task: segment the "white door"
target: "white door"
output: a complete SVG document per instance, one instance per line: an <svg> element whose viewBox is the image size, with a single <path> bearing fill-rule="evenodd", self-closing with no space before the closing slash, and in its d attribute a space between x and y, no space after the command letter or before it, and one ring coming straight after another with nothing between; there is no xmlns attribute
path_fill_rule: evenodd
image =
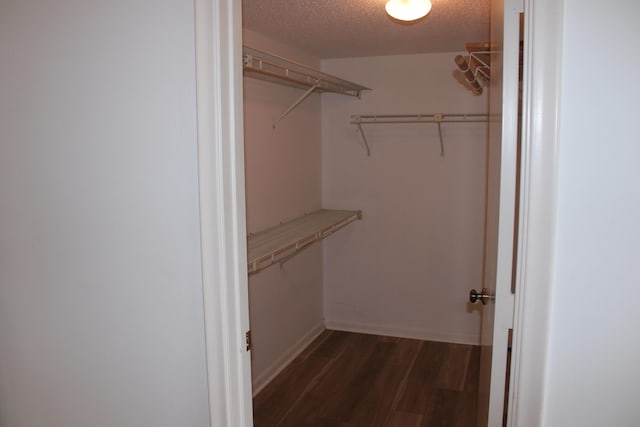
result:
<svg viewBox="0 0 640 427"><path fill-rule="evenodd" d="M478 414L478 426L502 426L503 416L509 329L512 328L514 300L511 288L513 267L514 235L516 199L518 118L520 14L523 10L523 0L492 0L491 11L491 40L493 53L491 60L491 82L488 87L490 103L489 109L491 118L489 127L486 228L484 286L487 294L494 298L487 298L482 310L481 363Z"/></svg>

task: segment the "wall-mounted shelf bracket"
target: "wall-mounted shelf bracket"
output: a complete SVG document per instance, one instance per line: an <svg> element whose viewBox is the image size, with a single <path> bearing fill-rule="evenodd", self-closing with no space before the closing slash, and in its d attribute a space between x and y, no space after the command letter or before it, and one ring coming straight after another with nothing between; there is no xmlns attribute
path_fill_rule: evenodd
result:
<svg viewBox="0 0 640 427"><path fill-rule="evenodd" d="M441 152L441 156L444 156L444 144L442 132L441 123L443 119L443 115L441 114L434 114L434 120L437 124L438 129L439 137Z"/></svg>
<svg viewBox="0 0 640 427"><path fill-rule="evenodd" d="M275 120L273 124L273 128L275 129L277 123L281 120L287 115L296 107L315 91L319 87L319 82L315 81L317 82L312 86L297 100L286 110Z"/></svg>
<svg viewBox="0 0 640 427"><path fill-rule="evenodd" d="M369 145L365 134L361 124L358 120L357 122L355 122L365 145L367 156L370 157L371 153ZM359 119L358 115L353 117L358 117ZM353 120L352 123L354 123Z"/></svg>
<svg viewBox="0 0 640 427"><path fill-rule="evenodd" d="M451 114L437 113L435 114L392 115L352 115L350 123L356 125L363 139L368 157L371 153L370 146L363 130L363 125L404 124L416 124L425 123L436 124L438 128L441 156L444 156L444 140L442 130L442 123L484 123L488 122L489 114Z"/></svg>

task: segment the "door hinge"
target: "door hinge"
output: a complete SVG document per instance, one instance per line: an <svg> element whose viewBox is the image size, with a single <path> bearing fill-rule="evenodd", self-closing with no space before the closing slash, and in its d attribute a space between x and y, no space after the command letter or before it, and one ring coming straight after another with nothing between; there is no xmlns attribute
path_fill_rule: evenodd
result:
<svg viewBox="0 0 640 427"><path fill-rule="evenodd" d="M250 351L252 347L251 330L250 330L245 333L246 351Z"/></svg>

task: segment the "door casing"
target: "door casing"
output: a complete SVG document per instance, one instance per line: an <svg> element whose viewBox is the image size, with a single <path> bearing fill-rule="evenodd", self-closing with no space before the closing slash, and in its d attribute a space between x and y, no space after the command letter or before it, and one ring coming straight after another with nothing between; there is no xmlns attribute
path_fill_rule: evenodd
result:
<svg viewBox="0 0 640 427"><path fill-rule="evenodd" d="M204 308L211 426L253 426L250 376L250 358L245 346L244 335L248 329L248 310L246 270L242 104L241 2L233 0L196 0L196 38L198 133ZM522 143L520 213L513 342L508 425L541 425L544 408L544 391L555 234L557 171L556 154L562 45L562 0L525 0L525 65L523 83Z"/></svg>

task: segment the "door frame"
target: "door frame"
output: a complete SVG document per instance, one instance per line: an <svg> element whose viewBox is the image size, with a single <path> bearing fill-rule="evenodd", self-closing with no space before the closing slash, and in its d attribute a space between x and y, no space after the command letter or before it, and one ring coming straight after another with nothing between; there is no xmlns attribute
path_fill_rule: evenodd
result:
<svg viewBox="0 0 640 427"><path fill-rule="evenodd" d="M210 426L252 426L251 367L244 337L249 328L246 265L246 223L245 216L242 93L241 2L236 0L195 0L196 80L203 286L210 414ZM541 425L543 421L547 347L554 257L557 174L557 154L562 48L562 0L525 0L525 68L523 78L523 104L520 212L513 341L508 419L508 425Z"/></svg>
<svg viewBox="0 0 640 427"><path fill-rule="evenodd" d="M206 356L210 427L253 426L250 355L248 341L249 326L244 167L242 44L241 2L236 0L195 0L196 93L201 249Z"/></svg>
<svg viewBox="0 0 640 427"><path fill-rule="evenodd" d="M529 425L534 426L543 425L548 340L549 336L551 299L553 283L556 222L557 174L558 161L557 155L562 65L563 0L525 0L523 96L522 108L520 208L516 268L516 286L508 415L508 426Z"/></svg>

